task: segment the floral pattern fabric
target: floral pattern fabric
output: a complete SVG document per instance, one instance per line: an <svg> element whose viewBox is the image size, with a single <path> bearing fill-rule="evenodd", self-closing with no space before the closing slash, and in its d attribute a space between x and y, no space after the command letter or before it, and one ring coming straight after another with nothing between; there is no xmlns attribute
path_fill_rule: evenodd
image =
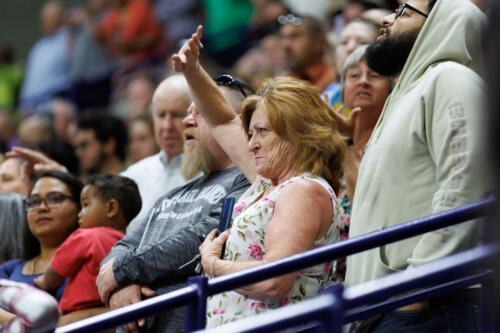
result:
<svg viewBox="0 0 500 333"><path fill-rule="evenodd" d="M290 184L301 179L307 179L319 183L330 195L333 208L333 221L325 236L314 242L313 248L319 247L339 241L341 236L340 207L333 189L323 178L309 174L305 174L289 179L266 195L262 196L271 185L269 180L261 178L256 181L239 200L234 209L233 222L226 246L223 259L234 261L247 261L262 260L266 252L264 241L267 226L273 215L274 207L284 189ZM215 327L291 303L298 302L315 295L334 279L332 261L327 263L303 270L299 274L292 289L287 296L279 300L273 300L253 299L232 291L226 292L209 297L207 308L207 327Z"/></svg>

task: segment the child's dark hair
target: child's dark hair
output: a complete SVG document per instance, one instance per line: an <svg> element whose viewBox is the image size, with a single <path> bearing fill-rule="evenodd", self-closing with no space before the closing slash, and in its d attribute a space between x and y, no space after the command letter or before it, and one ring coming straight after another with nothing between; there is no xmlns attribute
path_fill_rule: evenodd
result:
<svg viewBox="0 0 500 333"><path fill-rule="evenodd" d="M107 175L101 174L99 175L94 175L88 178L86 184L93 187L97 196L103 200L108 201L113 199L117 201L124 216L128 224L140 211L142 206L142 202L138 187L136 183L132 179L117 175Z"/></svg>

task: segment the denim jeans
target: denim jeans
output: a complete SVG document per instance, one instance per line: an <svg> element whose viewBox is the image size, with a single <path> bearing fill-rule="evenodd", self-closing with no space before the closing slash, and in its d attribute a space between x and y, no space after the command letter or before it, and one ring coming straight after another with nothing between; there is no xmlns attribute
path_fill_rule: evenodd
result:
<svg viewBox="0 0 500 333"><path fill-rule="evenodd" d="M383 315L377 325L372 331L374 333L392 333L396 332L415 333L437 332L454 333L471 333L480 332L480 288L459 291L449 295L436 299L430 300L431 306L427 309L415 311L401 311L397 310Z"/></svg>

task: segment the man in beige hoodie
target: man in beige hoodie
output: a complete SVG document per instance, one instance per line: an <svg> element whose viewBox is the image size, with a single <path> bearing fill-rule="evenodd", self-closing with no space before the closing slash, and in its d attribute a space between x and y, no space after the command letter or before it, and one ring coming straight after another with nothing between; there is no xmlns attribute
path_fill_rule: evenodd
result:
<svg viewBox="0 0 500 333"><path fill-rule="evenodd" d="M481 155L483 82L477 73L481 66L481 39L486 20L480 10L467 0L408 0L392 14L384 18L380 38L367 50L366 57L369 66L379 73L396 77L396 84L368 143L360 166L354 198L349 237L355 237L465 204L480 199L486 190ZM474 246L479 242L480 227L478 222L473 221L426 234L349 257L347 263L346 285L350 286L373 280L393 272L402 271ZM373 332L476 332L474 313L477 313L477 291L463 291L441 299L418 303L382 316Z"/></svg>

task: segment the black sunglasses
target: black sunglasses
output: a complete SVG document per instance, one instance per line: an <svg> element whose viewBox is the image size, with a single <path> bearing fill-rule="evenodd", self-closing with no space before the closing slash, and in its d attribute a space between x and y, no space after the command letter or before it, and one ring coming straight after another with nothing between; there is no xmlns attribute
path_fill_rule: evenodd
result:
<svg viewBox="0 0 500 333"><path fill-rule="evenodd" d="M428 16L429 15L412 6L407 3L402 3L395 11L395 19L396 19L401 16L404 12L406 8L407 8L427 18Z"/></svg>
<svg viewBox="0 0 500 333"><path fill-rule="evenodd" d="M226 86L231 88L235 88L235 87L241 92L244 97L246 97L249 95L244 91L246 90L252 93L253 95L254 91L250 86L249 86L243 83L236 79L232 76L228 74L222 74L214 79L215 83L219 86Z"/></svg>

